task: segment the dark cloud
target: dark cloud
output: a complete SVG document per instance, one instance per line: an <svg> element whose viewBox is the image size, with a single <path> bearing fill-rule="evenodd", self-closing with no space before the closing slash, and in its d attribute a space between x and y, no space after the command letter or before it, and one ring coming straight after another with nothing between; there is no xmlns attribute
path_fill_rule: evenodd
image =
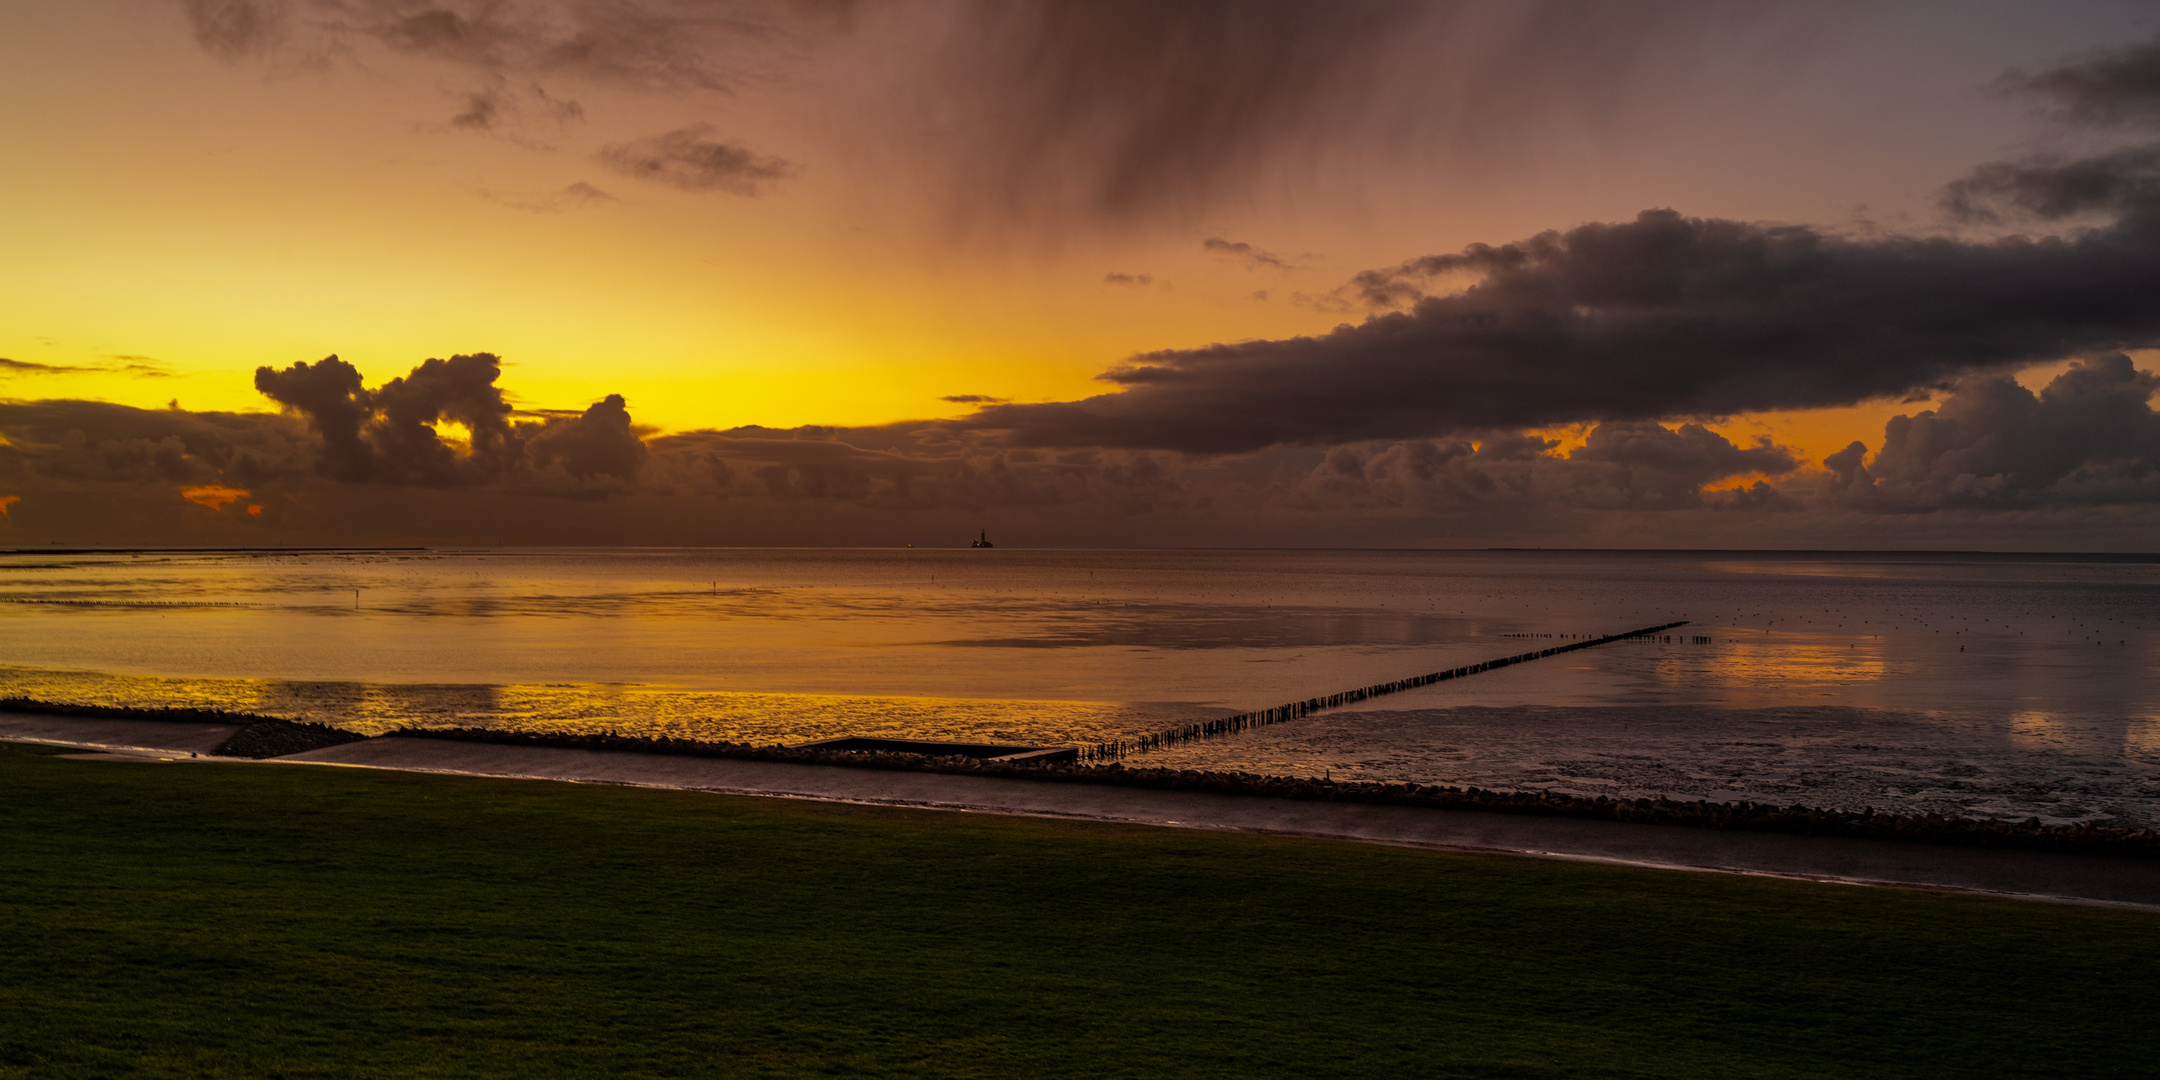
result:
<svg viewBox="0 0 2160 1080"><path fill-rule="evenodd" d="M371 405L358 370L333 355L313 365L301 360L288 369L259 368L253 377L256 390L306 419L308 427L323 440L317 467L322 474L336 480L363 482L374 477L374 453L362 436L362 426L371 417Z"/></svg>
<svg viewBox="0 0 2160 1080"><path fill-rule="evenodd" d="M559 471L577 481L593 481L608 478L625 483L633 481L647 454L647 447L634 430L624 397L612 394L575 417L544 425L527 440L524 447L527 460L536 467Z"/></svg>
<svg viewBox="0 0 2160 1080"><path fill-rule="evenodd" d="M206 521L172 514L189 504L247 519L220 526L257 530L324 522L360 492L406 491L404 504L360 497L384 521L361 525L375 535L428 535L454 507L418 497L423 492L455 489L470 498L616 499L635 493L647 451L622 397L613 394L581 412L553 411L521 419L508 407L497 384L500 362L488 353L427 360L406 374L369 389L358 370L337 358L257 371L257 388L287 408L283 413L190 412L177 405L154 411L86 400L0 401L0 494L15 496L41 521L72 504L72 520L94 522L104 543L135 528L193 529Z"/></svg>
<svg viewBox="0 0 2160 1080"><path fill-rule="evenodd" d="M2105 51L2036 73L2013 72L2000 82L2005 89L2047 100L2059 109L2059 115L2070 122L2097 126L2160 123L2160 38Z"/></svg>
<svg viewBox="0 0 2160 1080"><path fill-rule="evenodd" d="M1692 218L1659 209L1622 224L1588 225L1497 247L1480 245L1360 278L1359 286L1386 298L1415 297L1409 310L1375 316L1324 335L1144 354L1102 376L1124 390L1070 403L994 405L959 423L971 429L1003 429L1014 446L1126 446L1230 454L1275 445L1423 437L1461 430L1714 415L1847 404L1933 385L1969 372L2160 341L2160 307L2151 302L2151 282L2160 280L2160 219L2139 212L2068 239L1850 238L1819 229ZM1458 293L1423 296L1425 282L1450 274L1471 281Z"/></svg>
<svg viewBox="0 0 2160 1080"><path fill-rule="evenodd" d="M2160 209L2160 144L2145 144L2082 157L2039 155L2018 161L1985 164L1946 188L1942 201L1947 212L1961 221L1997 223L2021 218L2055 220L2088 216L2117 217Z"/></svg>
<svg viewBox="0 0 2160 1080"><path fill-rule="evenodd" d="M1154 279L1150 273L1131 274L1120 272L1114 272L1104 275L1103 284L1124 286L1143 287L1151 285Z"/></svg>
<svg viewBox="0 0 2160 1080"><path fill-rule="evenodd" d="M407 375L392 379L367 396L373 415L366 429L373 452L372 477L383 482L445 486L499 477L514 463L516 447L508 416L511 411L496 383L501 361L491 353L427 359ZM435 427L443 420L461 424L469 431L469 444L462 454L445 443Z"/></svg>
<svg viewBox="0 0 2160 1080"><path fill-rule="evenodd" d="M797 168L783 159L762 155L741 146L708 138L714 128L701 124L644 139L607 145L600 151L599 160L616 171L632 178L663 183L691 191L722 191L747 197L763 194L779 181L797 175Z"/></svg>
<svg viewBox="0 0 2160 1080"><path fill-rule="evenodd" d="M1010 399L977 394L944 395L940 400L958 404L1000 404L1008 402Z"/></svg>
<svg viewBox="0 0 2160 1080"><path fill-rule="evenodd" d="M1881 452L1866 463L1866 445L1856 442L1823 462L1832 473L1831 496L1845 506L1881 512L1918 512L1963 508L1998 510L2042 506L2160 502L2160 418L2149 405L2160 381L2120 353L2091 358L2075 364L2036 394L2004 375L1963 380L1938 409L1893 418L1886 427Z"/></svg>
<svg viewBox="0 0 2160 1080"><path fill-rule="evenodd" d="M498 384L501 360L489 353L428 359L408 373L370 391L357 370L334 355L313 365L303 361L284 369L259 368L255 388L299 416L319 439L313 469L324 477L342 482L439 487L473 486L508 481L522 491L557 489L559 494L586 495L616 490L633 480L645 449L632 427L624 398L614 394L581 413L552 412L537 421L517 421ZM444 423L462 426L467 437L459 443L444 438ZM591 482L604 476L616 483L595 488ZM551 485L551 479L576 483Z"/></svg>
<svg viewBox="0 0 2160 1080"><path fill-rule="evenodd" d="M2082 154L2040 153L2019 160L1986 164L1947 187L1942 201L1948 214L1961 221L1995 223L2018 219L2058 220L2090 216L2118 217L2142 214L2148 221L2160 216L2160 142L2150 137L2160 122L2160 38L2032 74L2014 73L2002 81L2009 89L2048 100L2057 106L2060 117L2074 124L2116 128L2133 136L2132 141Z"/></svg>
<svg viewBox="0 0 2160 1080"><path fill-rule="evenodd" d="M1247 242L1235 242L1219 237L1209 237L1202 242L1203 251L1237 260L1250 269L1268 268L1281 270L1296 269L1289 261L1274 253L1257 247Z"/></svg>

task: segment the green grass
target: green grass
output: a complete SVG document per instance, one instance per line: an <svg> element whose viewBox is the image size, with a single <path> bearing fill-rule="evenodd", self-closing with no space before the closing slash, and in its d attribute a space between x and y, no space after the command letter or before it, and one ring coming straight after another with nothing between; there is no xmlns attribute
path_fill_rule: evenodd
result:
<svg viewBox="0 0 2160 1080"><path fill-rule="evenodd" d="M849 1076L1004 1077L2145 1076L2160 1057L2160 916L2134 912L1267 838L748 799L662 791L288 766L70 761L24 745L0 750L0 1076Z"/></svg>

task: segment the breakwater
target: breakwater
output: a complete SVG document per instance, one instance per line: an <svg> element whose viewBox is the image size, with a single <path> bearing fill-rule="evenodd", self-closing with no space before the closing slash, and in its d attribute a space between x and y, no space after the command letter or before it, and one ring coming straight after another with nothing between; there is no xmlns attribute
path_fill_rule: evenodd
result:
<svg viewBox="0 0 2160 1080"><path fill-rule="evenodd" d="M1580 640L1562 645L1289 703L1196 724L1183 725L1133 739L1108 741L1080 748L1079 759L1091 762L1114 762L1133 752L1144 752L1179 743L1230 734L1305 717L1324 710L1521 663L1624 640L1645 638L1688 624L1685 620L1616 634Z"/></svg>

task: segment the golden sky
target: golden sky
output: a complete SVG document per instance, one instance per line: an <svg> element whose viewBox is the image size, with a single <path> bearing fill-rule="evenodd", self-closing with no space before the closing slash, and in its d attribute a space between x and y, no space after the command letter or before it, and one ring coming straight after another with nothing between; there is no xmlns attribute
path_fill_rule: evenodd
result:
<svg viewBox="0 0 2160 1080"><path fill-rule="evenodd" d="M2153 10L2137 4L1647 5L1277 5L1238 15L1211 3L1149 15L1144 7L930 3L432 3L421 0L93 0L0 6L0 234L8 238L0 278L0 398L268 411L252 373L336 354L377 384L430 357L493 352L512 405L574 411L618 393L643 431L874 425L969 414L951 395L1059 403L1111 390L1095 377L1141 353L1322 334L1375 313L1348 288L1360 272L1658 209L1752 223L1804 223L1842 236L1971 234L1938 207L1942 187L1980 163L2057 147L2044 111L2000 92L2004 75L2150 37ZM1942 396L1929 388L1837 406L1699 417L1737 443L1765 434L1813 461ZM1587 430L1543 426L1566 450Z"/></svg>

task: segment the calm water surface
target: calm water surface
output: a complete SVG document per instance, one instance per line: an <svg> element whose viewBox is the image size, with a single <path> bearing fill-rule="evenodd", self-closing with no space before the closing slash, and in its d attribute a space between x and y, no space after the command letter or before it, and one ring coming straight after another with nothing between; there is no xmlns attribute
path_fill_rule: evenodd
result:
<svg viewBox="0 0 2160 1080"><path fill-rule="evenodd" d="M1445 684L1292 724L1162 751L1139 762L1529 787L2144 822L2160 816L2160 561L2079 557L1526 552L1130 552L975 550L508 550L387 553L0 555L0 692L98 704L198 704L328 721L368 732L415 724L666 733L767 743L871 733L1069 743L1096 741L1521 651L1524 634L1595 635L1688 618L1674 642L1616 644Z"/></svg>

